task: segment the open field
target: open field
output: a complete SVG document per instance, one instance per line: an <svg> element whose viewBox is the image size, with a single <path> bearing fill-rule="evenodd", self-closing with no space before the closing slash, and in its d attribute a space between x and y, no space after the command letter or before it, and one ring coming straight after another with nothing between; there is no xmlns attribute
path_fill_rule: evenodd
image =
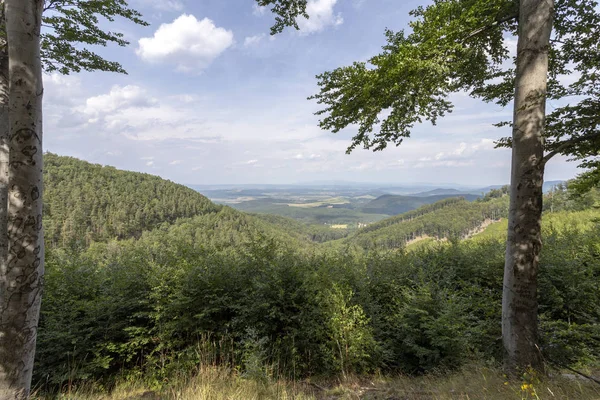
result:
<svg viewBox="0 0 600 400"><path fill-rule="evenodd" d="M323 207L336 205L351 204L350 200L339 197L333 198L325 199L321 201L305 203L288 203L287 205L291 207L308 208Z"/></svg>

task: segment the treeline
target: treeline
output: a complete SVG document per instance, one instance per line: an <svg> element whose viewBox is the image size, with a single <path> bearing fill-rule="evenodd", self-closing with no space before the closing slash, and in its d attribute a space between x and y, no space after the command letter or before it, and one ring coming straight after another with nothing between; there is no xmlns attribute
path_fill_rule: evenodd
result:
<svg viewBox="0 0 600 400"><path fill-rule="evenodd" d="M360 208L361 211L365 213L396 215L408 212L423 206L441 201L448 198L462 197L466 200L472 201L480 198L480 196L471 194L465 194L459 195L447 194L423 196L409 196L385 194L371 201Z"/></svg>
<svg viewBox="0 0 600 400"><path fill-rule="evenodd" d="M152 229L165 222L173 222L179 218L191 217L197 215L217 212L221 207L212 203L205 197L190 188L147 174L124 171L111 167L88 163L74 158L47 153L44 157L44 224L46 244L52 246L78 246L87 245L93 241L100 241L116 238L139 237L143 231Z"/></svg>
<svg viewBox="0 0 600 400"><path fill-rule="evenodd" d="M581 194L577 188L577 181L571 181L558 184L551 189L544 197L544 211L548 212L567 211L579 211L592 208L600 208L600 188L593 187Z"/></svg>
<svg viewBox="0 0 600 400"><path fill-rule="evenodd" d="M442 368L455 368L472 359L501 359L500 320L504 246L502 241L460 242L439 249L408 253L398 252L308 251L296 247L297 240L287 236L270 236L270 232L257 228L256 220L227 208L219 212L189 219L142 234L139 239L95 243L83 251L53 249L48 255L46 289L39 332L35 376L36 385L50 391L68 383L75 385L92 381L107 387L118 377L144 376L156 385L206 362L236 368L248 376L264 379L272 375L294 377L360 372L391 371L415 374ZM540 272L540 314L542 351L547 359L567 364L596 360L600 350L600 292L596 284L600 276L600 257L596 248L600 231L597 227L590 231L550 231L545 235Z"/></svg>
<svg viewBox="0 0 600 400"><path fill-rule="evenodd" d="M421 216L463 201L463 199L459 197L451 197L453 198L444 199L434 203L422 206L418 209L412 210L402 214L379 221L361 229L359 233L365 233L373 231L405 221L409 221Z"/></svg>
<svg viewBox="0 0 600 400"><path fill-rule="evenodd" d="M62 386L94 383L109 388L118 379L145 377L153 386L190 372L203 363L221 364L262 380L270 376L299 377L382 371L417 374L438 369L455 368L472 359L493 360L501 359L500 324L504 237L458 242L438 248L409 252L384 251L399 246L415 234L443 237L458 237L487 219L506 215L508 200L503 193L472 203L459 199L448 199L370 226L343 240L346 231L306 225L282 217L246 214L228 207L215 206L200 194L156 177L88 164L74 159L48 155L47 166L50 214L45 226L49 227L45 295L42 307L34 372L35 386L51 393ZM540 319L544 357L565 364L598 362L600 351L600 255L597 248L600 228L593 218L597 213L587 198L562 200L555 194L554 205L572 211L551 214L561 218L547 218L540 272ZM149 220L135 218L135 207L148 210ZM183 207L170 201L174 195L182 200ZM59 224L76 215L70 224Z"/></svg>
<svg viewBox="0 0 600 400"><path fill-rule="evenodd" d="M333 229L329 226L325 225L309 224L300 222L291 218L269 214L253 214L258 218L278 227L292 236L295 236L302 240L307 240L319 243L323 243L344 238L348 236L350 230L346 229Z"/></svg>
<svg viewBox="0 0 600 400"><path fill-rule="evenodd" d="M413 239L424 236L429 236L439 239L446 238L450 239L454 238L458 239L463 238L481 226L485 220L495 220L508 216L508 196L486 200L485 201L471 202L458 198L444 200L377 223L362 229L347 239L348 243L355 244L365 249L391 249L400 248Z"/></svg>

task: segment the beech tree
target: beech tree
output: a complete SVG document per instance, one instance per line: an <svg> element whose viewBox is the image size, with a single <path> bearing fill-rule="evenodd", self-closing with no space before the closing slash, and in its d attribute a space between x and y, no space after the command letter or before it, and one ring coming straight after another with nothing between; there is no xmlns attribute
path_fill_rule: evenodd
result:
<svg viewBox="0 0 600 400"><path fill-rule="evenodd" d="M56 71L65 74L82 70L94 70L126 72L119 63L106 60L89 49L84 45L105 45L110 42L123 46L128 45L122 34L102 30L98 26L100 16L112 21L117 15L142 25L146 25L137 11L128 8L124 0L79 1L55 0L0 0L0 397L20 399L29 396L35 348L36 333L43 283L44 247L42 225L42 68L49 72Z"/></svg>
<svg viewBox="0 0 600 400"><path fill-rule="evenodd" d="M24 399L28 397L32 372L37 328L43 283L43 272L42 191L42 72L40 54L40 35L42 8L42 0L6 0L6 26L9 62L9 104L8 109L9 131L9 145L12 149L9 155L8 254L5 270L2 275L2 295L0 305L0 397L8 399Z"/></svg>
<svg viewBox="0 0 600 400"><path fill-rule="evenodd" d="M40 307L44 268L44 248L42 224L42 97L43 93L42 70L67 74L83 70L127 73L118 62L106 60L88 47L96 45L105 46L111 42L123 47L129 44L121 33L102 30L99 25L100 17L112 22L115 17L121 17L140 25L147 25L140 13L130 8L125 0L0 0L0 398L26 399L29 395L33 365L37 325ZM298 16L306 16L306 0L256 0L259 6L271 6L277 17L272 33L280 32L285 26L297 26L295 21Z"/></svg>
<svg viewBox="0 0 600 400"><path fill-rule="evenodd" d="M545 164L558 153L579 160L588 186L597 184L600 179L598 154L600 150L600 75L597 70L600 57L600 15L596 0L436 0L432 5L415 9L409 14L415 19L410 23L411 33L387 31L383 51L366 62L359 62L318 75L319 93L311 97L324 107L318 112L321 128L335 132L352 125L359 127L347 151L351 152L359 146L376 151L383 150L390 143L400 145L416 124L426 121L433 123L453 110L450 94L464 91L476 98L506 106L513 102L514 111L513 120L497 123L512 126L512 137L498 139L497 146L512 148L509 224L504 275L502 327L506 369L512 373L531 367L543 369L538 342L537 315L537 276L541 242L542 188ZM507 36L518 37L517 53L512 60L506 40ZM550 113L546 113L546 100L554 100L559 106Z"/></svg>

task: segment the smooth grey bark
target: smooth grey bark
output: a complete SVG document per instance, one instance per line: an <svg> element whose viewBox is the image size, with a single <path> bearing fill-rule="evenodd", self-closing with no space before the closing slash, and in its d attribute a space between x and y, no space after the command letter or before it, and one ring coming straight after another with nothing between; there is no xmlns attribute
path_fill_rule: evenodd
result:
<svg viewBox="0 0 600 400"><path fill-rule="evenodd" d="M543 370L543 363L538 345L537 300L537 279L541 241L542 190L544 169L543 157L544 145L545 104L546 100L549 44L554 10L554 0L521 0L520 5L513 126L512 162L507 244L505 259L502 313L502 333L505 352L505 369L512 375L531 367L537 370Z"/></svg>
<svg viewBox="0 0 600 400"><path fill-rule="evenodd" d="M0 399L25 399L29 396L33 366L37 329L43 284L44 256L42 221L42 101L43 90L40 51L40 34L43 0L5 0L9 63L9 173L8 212L8 252L6 272L0 279Z"/></svg>
<svg viewBox="0 0 600 400"><path fill-rule="evenodd" d="M6 261L8 246L7 226L8 188L8 156L9 152L8 147L9 126L8 115L8 93L9 89L8 74L8 53L5 21L4 4L4 0L0 0L0 276L4 275L6 271Z"/></svg>

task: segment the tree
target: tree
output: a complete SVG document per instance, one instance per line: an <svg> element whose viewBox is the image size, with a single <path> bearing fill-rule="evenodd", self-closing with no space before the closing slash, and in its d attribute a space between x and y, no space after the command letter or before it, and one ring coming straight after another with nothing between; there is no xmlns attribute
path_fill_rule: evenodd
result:
<svg viewBox="0 0 600 400"><path fill-rule="evenodd" d="M500 139L497 146L512 147L511 200L505 269L503 313L503 341L506 352L505 365L510 372L529 367L542 368L537 339L537 280L538 258L541 247L540 232L544 165L558 153L581 161L582 168L595 168L585 174L591 182L600 180L598 153L600 149L600 122L597 111L600 107L599 77L597 63L600 58L600 15L596 0L437 0L434 4L412 10L411 34L386 30L387 43L382 53L365 62L359 62L318 75L320 92L310 98L325 106L316 114L322 116L319 127L336 132L351 125L359 125L347 152L359 146L376 151L385 149L389 142L399 145L408 138L414 125L425 120L435 124L437 119L452 111L451 94L462 91L479 98L505 106L514 100L514 121L497 124L513 126L513 137ZM510 55L504 35L518 36L517 53L513 65L506 66ZM559 107L546 117L545 101L568 99L576 104ZM572 75L571 84L560 79L563 75Z"/></svg>
<svg viewBox="0 0 600 400"><path fill-rule="evenodd" d="M105 45L111 41L123 46L128 44L120 33L106 32L98 27L98 16L112 21L116 15L145 26L138 12L128 8L125 0L81 0L77 1L57 0L36 0L18 1L2 0L0 6L0 361L0 398L27 398L31 382L37 325L43 282L44 247L42 228L42 74L42 64L48 72L56 71L65 74L83 69L124 72L120 64L106 60L86 48L75 47L75 43L91 45ZM47 30L42 34L42 12L49 14L43 20Z"/></svg>
<svg viewBox="0 0 600 400"><path fill-rule="evenodd" d="M105 46L111 42L123 47L129 44L121 33L102 30L98 25L100 17L112 21L118 16L143 26L147 25L140 13L128 7L126 0L43 0L43 30L41 40L41 52L42 64L45 71L66 74L83 70L126 73L125 69L117 62L107 60L85 46ZM0 232L5 232L7 205L8 167L9 152L8 141L8 64L7 39L5 27L4 0L0 0ZM0 233L0 264L6 263L7 237Z"/></svg>
<svg viewBox="0 0 600 400"><path fill-rule="evenodd" d="M110 42L123 46L128 44L122 34L103 30L98 26L100 16L112 22L117 15L140 25L146 25L138 12L129 8L125 0L0 0L0 394L2 398L28 398L30 388L37 326L43 281L44 249L42 225L42 68L49 72L56 71L65 74L82 70L126 72L119 63L106 60L87 48L75 45L105 45ZM305 15L306 0L257 0L260 6L273 5L273 12L278 15L273 34L288 25L296 26L295 17ZM42 24L46 29L42 34Z"/></svg>
<svg viewBox="0 0 600 400"><path fill-rule="evenodd" d="M105 46L110 43L125 46L129 45L121 33L103 30L99 25L99 19L102 18L112 22L117 16L143 26L149 25L142 18L141 14L136 10L129 8L126 0L44 0L44 12L43 23L46 30L42 33L41 52L45 72L57 71L63 74L84 70L89 71L102 71L127 73L121 64L117 62L105 59L85 46Z"/></svg>
<svg viewBox="0 0 600 400"><path fill-rule="evenodd" d="M43 283L44 258L42 222L42 71L40 53L40 33L43 4L41 0L6 0L6 25L9 61L9 140L11 149L9 161L9 187L8 254L6 268L2 277L2 295L0 305L0 393L2 398L19 399L28 399L32 373L37 329Z"/></svg>
<svg viewBox="0 0 600 400"><path fill-rule="evenodd" d="M538 344L537 313L538 309L537 290L537 279L541 241L541 224L543 195L544 153L544 133L548 67L548 55L554 8L554 0L520 0L519 25L516 64L512 146L512 160L508 230L503 289L502 316L502 334L504 348L506 352L505 363L510 372L529 366L539 369L544 369Z"/></svg>
<svg viewBox="0 0 600 400"><path fill-rule="evenodd" d="M9 159L8 136L9 132L8 109L9 84L8 83L8 45L5 20L5 7L4 0L0 0L0 277L4 276L6 265L6 259L8 247L7 224L8 198L8 165Z"/></svg>

